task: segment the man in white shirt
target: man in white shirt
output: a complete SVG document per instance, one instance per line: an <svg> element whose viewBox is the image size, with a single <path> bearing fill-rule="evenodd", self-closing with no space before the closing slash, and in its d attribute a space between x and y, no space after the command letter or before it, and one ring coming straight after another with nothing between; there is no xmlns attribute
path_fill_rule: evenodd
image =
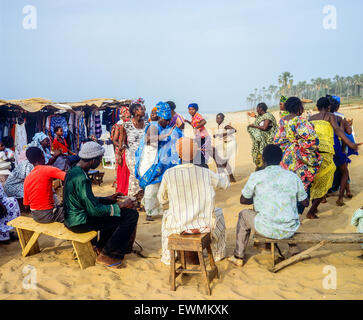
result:
<svg viewBox="0 0 363 320"><path fill-rule="evenodd" d="M239 213L236 234L236 247L234 252L234 256L230 257L229 261L239 266L242 266L251 230L253 230L263 236L274 239L286 239L292 237L298 229L300 224L297 206L298 201L305 207L309 206L309 201L300 178L294 173L284 169L279 165L282 159L282 150L276 145L271 144L266 146L263 152L263 160L265 165L265 169L251 174L251 175L242 192L240 200L241 204L254 204L254 210L244 210Z"/></svg>
<svg viewBox="0 0 363 320"><path fill-rule="evenodd" d="M164 175L159 189L158 198L160 204L164 206L169 204L169 210L163 215L162 228L162 256L161 261L166 264L170 264L170 252L168 249L168 239L169 235L185 232L190 233L204 233L211 232L212 244L211 246L215 261L219 261L225 257L226 245L226 228L222 210L215 207L215 189L220 188L227 189L230 184L227 174L217 174L210 170L193 164L193 160L197 153L197 145L191 138L183 137L176 143L176 148L182 161L182 164L167 170Z"/></svg>

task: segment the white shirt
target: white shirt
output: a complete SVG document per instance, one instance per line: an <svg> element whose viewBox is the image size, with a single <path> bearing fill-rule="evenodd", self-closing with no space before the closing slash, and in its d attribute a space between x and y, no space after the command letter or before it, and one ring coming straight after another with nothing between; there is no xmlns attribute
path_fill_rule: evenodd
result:
<svg viewBox="0 0 363 320"><path fill-rule="evenodd" d="M191 229L201 229L205 227L211 227L213 214L215 209L215 189L220 188L227 189L230 184L228 175L222 174L217 174L208 169L197 166L193 164L184 164L168 169L165 173L162 180L158 194L158 199L161 205L169 204L169 209L166 214L168 217L168 224L174 228L176 232L180 232Z"/></svg>

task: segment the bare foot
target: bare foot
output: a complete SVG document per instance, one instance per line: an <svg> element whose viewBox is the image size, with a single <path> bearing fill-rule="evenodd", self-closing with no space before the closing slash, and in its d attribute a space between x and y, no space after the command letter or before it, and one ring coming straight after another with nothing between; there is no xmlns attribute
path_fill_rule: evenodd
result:
<svg viewBox="0 0 363 320"><path fill-rule="evenodd" d="M345 197L350 199L353 198L353 194L350 192L348 193L346 193Z"/></svg>
<svg viewBox="0 0 363 320"><path fill-rule="evenodd" d="M237 182L233 175L231 176L230 177L230 182L232 183L236 183Z"/></svg>
<svg viewBox="0 0 363 320"><path fill-rule="evenodd" d="M319 217L314 213L309 214L309 212L306 217L309 219L319 219Z"/></svg>
<svg viewBox="0 0 363 320"><path fill-rule="evenodd" d="M322 203L327 203L327 201L326 196L324 196L321 202Z"/></svg>
<svg viewBox="0 0 363 320"><path fill-rule="evenodd" d="M345 205L345 204L342 199L338 199L336 202L337 206L341 207Z"/></svg>
<svg viewBox="0 0 363 320"><path fill-rule="evenodd" d="M108 267L117 269L124 268L125 266L125 264L123 260L122 259L118 259L107 256L101 253L100 253L98 257L96 259L96 264L102 265Z"/></svg>

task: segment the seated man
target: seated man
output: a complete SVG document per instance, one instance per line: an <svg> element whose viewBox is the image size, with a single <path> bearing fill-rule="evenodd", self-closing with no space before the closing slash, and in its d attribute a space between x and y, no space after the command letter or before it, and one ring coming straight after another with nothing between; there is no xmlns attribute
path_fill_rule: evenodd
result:
<svg viewBox="0 0 363 320"><path fill-rule="evenodd" d="M224 174L217 174L208 169L197 166L192 163L197 154L197 146L191 138L183 137L178 140L176 144L176 148L180 158L182 160L182 164L169 169L164 173L158 194L159 203L164 206L169 203L169 210L164 214L162 222L162 256L161 261L165 264L170 264L170 252L168 249L168 237L172 234L179 234L186 231L188 233L202 233L211 232L212 244L211 246L215 260L218 261L224 258L226 253L226 228L222 210L215 208L215 188L220 188L227 189L230 184L228 176Z"/></svg>
<svg viewBox="0 0 363 320"><path fill-rule="evenodd" d="M23 203L25 208L29 210L29 205L34 220L40 223L62 222L64 221L63 208L55 206L53 189L52 184L54 179L59 179L63 181L65 177L65 173L59 169L49 165L45 165L45 159L42 151L36 147L29 147L26 151L26 156L28 160L35 168L26 177L24 181L24 196Z"/></svg>
<svg viewBox="0 0 363 320"><path fill-rule="evenodd" d="M309 206L309 201L300 178L294 173L284 169L279 165L282 159L282 151L277 145L267 145L264 150L262 155L265 167L265 169L251 174L249 179L242 191L242 195L240 200L241 204L254 204L254 210L244 210L239 213L236 234L236 247L234 252L234 256L230 257L229 261L239 266L242 266L251 230L253 230L265 237L275 239L286 239L292 237L300 226L297 204L298 201L305 207Z"/></svg>
<svg viewBox="0 0 363 320"><path fill-rule="evenodd" d="M86 142L82 147L79 156L81 159L78 164L69 170L66 176L64 190L65 226L72 231L78 233L82 233L92 231L100 231L100 236L96 245L96 251L98 255L96 263L111 267L118 268L122 267L124 255L132 252L132 247L136 233L136 227L138 219L138 211L131 209L134 207L133 203L130 199L126 199L123 203L117 203L117 197L121 195L119 193L107 198L96 198L92 191L92 184L86 173L91 169L95 169L100 165L105 149L96 142Z"/></svg>

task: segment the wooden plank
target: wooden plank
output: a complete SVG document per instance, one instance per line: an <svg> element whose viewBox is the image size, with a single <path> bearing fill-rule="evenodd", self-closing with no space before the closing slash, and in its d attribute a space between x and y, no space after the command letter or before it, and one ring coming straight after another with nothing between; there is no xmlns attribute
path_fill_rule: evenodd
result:
<svg viewBox="0 0 363 320"><path fill-rule="evenodd" d="M175 291L176 289L175 281L176 277L175 266L175 252L174 250L170 250L170 286L172 291Z"/></svg>
<svg viewBox="0 0 363 320"><path fill-rule="evenodd" d="M22 256L26 257L35 251L32 251L32 250L34 246L38 246L38 250L39 248L39 246L37 241L40 235L40 233L36 232L35 231L27 243L25 247L22 252Z"/></svg>
<svg viewBox="0 0 363 320"><path fill-rule="evenodd" d="M77 256L79 264L82 270L90 266L94 266L95 264L96 259L96 255L90 242L86 243L82 243L74 241L72 241L72 244Z"/></svg>
<svg viewBox="0 0 363 320"><path fill-rule="evenodd" d="M56 222L52 223L42 224L36 222L33 218L22 216L8 222L8 225L25 230L29 230L50 236L60 239L74 241L82 243L86 243L93 239L93 238L97 236L97 231L92 231L85 233L75 233L66 228L63 223Z"/></svg>
<svg viewBox="0 0 363 320"><path fill-rule="evenodd" d="M182 268L185 269L186 269L186 262L185 255L185 251L179 251L181 262Z"/></svg>
<svg viewBox="0 0 363 320"><path fill-rule="evenodd" d="M344 244L349 243L363 243L363 233L296 233L292 238L288 239L279 240L266 238L256 233L254 236L254 241L261 243L270 243L274 242L281 243L293 243L297 244L310 243L318 243L324 240L328 241L330 243L340 243Z"/></svg>
<svg viewBox="0 0 363 320"><path fill-rule="evenodd" d="M208 245L206 249L207 249L209 261L213 272L214 269L216 269L216 276L219 280L219 274L217 266L216 266L212 251L210 245Z"/></svg>
<svg viewBox="0 0 363 320"><path fill-rule="evenodd" d="M29 241L32 237L34 232L33 231L25 230L18 228L16 228L18 234L20 245L21 243L22 251L24 251ZM40 252L40 249L38 243L36 242L30 249L27 254L28 255L33 255Z"/></svg>
<svg viewBox="0 0 363 320"><path fill-rule="evenodd" d="M272 263L272 268L276 267L275 266L275 243L271 243L271 247Z"/></svg>
<svg viewBox="0 0 363 320"><path fill-rule="evenodd" d="M309 254L314 251L320 248L326 244L328 242L324 240L318 244L306 250L283 261L279 263L274 267L269 271L271 271L275 273L285 267L299 261L310 258Z"/></svg>
<svg viewBox="0 0 363 320"><path fill-rule="evenodd" d="M198 256L200 263L201 271L202 275L202 279L203 277L205 283L206 289L208 295L211 295L211 292L209 284L209 279L204 259L203 254L202 252L198 252Z"/></svg>
<svg viewBox="0 0 363 320"><path fill-rule="evenodd" d="M203 250L202 245L199 241L199 243L186 241L185 240L176 242L177 241L172 242L171 243L169 239L168 246L169 250L174 250L179 251L177 250L190 251L201 251Z"/></svg>

